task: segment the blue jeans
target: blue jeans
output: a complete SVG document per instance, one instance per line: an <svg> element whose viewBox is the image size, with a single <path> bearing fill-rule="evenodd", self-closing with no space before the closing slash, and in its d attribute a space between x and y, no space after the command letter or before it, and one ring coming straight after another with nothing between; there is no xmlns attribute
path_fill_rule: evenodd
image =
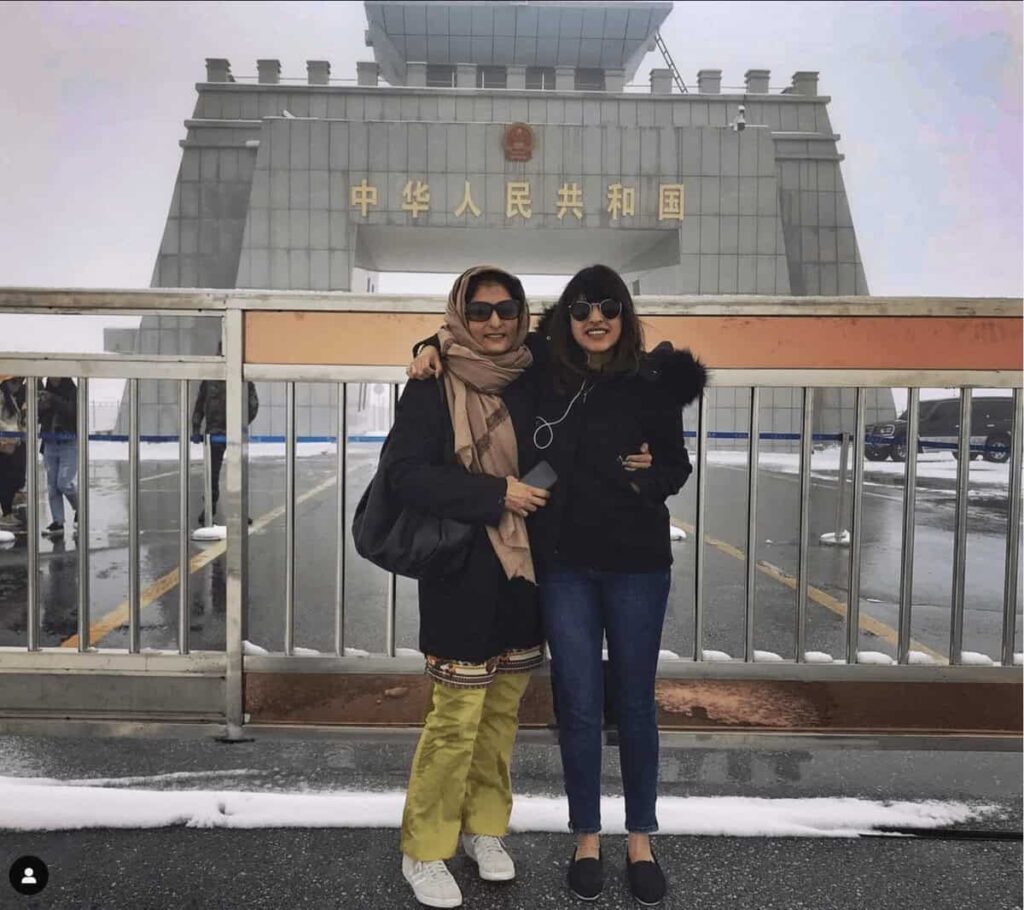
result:
<svg viewBox="0 0 1024 910"><path fill-rule="evenodd" d="M659 744L654 690L659 649L670 584L670 570L640 573L623 573L561 567L546 571L539 580L543 620L551 656L552 677L559 722L559 738L571 830L578 833L596 833L601 830L600 807L603 704L602 638L607 638L610 667L610 695L614 700L618 727L620 759L626 810L626 827L629 832L650 833L657 830L656 807Z"/></svg>
<svg viewBox="0 0 1024 910"><path fill-rule="evenodd" d="M59 440L47 440L44 445L44 457L47 479L49 504L52 522L64 525L65 515L63 497L67 497L73 509L77 512L78 505L76 485L77 467L77 445L75 439Z"/></svg>

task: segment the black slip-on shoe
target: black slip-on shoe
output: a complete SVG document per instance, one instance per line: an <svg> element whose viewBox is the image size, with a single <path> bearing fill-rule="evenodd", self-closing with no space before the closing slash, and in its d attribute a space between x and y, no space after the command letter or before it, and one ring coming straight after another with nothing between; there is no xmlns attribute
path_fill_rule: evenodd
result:
<svg viewBox="0 0 1024 910"><path fill-rule="evenodd" d="M636 901L645 906L655 906L663 900L667 889L665 877L652 851L652 861L644 861L630 862L627 849L626 860L627 874L630 890Z"/></svg>
<svg viewBox="0 0 1024 910"><path fill-rule="evenodd" d="M600 858L585 857L577 859L574 847L568 870L568 885L570 890L577 898L587 901L596 900L602 892L604 880L602 862Z"/></svg>

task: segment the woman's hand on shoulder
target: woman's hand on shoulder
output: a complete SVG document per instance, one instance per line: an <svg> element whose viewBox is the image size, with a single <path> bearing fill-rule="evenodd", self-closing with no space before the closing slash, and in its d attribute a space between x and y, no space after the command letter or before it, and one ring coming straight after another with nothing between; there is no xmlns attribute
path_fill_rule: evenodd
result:
<svg viewBox="0 0 1024 910"><path fill-rule="evenodd" d="M443 365L438 350L432 346L426 345L418 355L407 367L406 372L408 377L412 379L424 379L439 377L443 374Z"/></svg>
<svg viewBox="0 0 1024 910"><path fill-rule="evenodd" d="M549 492L523 483L515 477L508 476L504 507L507 510L524 517L542 507L546 504L550 496Z"/></svg>

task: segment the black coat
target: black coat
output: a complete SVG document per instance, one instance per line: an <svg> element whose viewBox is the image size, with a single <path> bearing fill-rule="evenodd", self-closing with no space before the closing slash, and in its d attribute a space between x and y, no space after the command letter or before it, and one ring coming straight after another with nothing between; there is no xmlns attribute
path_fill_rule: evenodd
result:
<svg viewBox="0 0 1024 910"><path fill-rule="evenodd" d="M420 651L444 659L480 663L511 649L527 649L540 645L542 637L536 586L523 579L508 580L487 536L485 525L496 526L502 517L506 480L492 475L472 474L453 462L445 447L450 445L450 418L434 379L407 383L380 461L395 499L420 510L478 525L466 564L458 574L446 578L419 580ZM532 434L534 414L535 386L524 377L509 385L501 397L510 413L518 444L520 475L533 466Z"/></svg>
<svg viewBox="0 0 1024 910"><path fill-rule="evenodd" d="M205 420L205 432L210 435L223 435L226 431L226 382L217 380L203 380L200 384L192 415L192 434L200 434ZM252 423L258 413L259 401L255 386L252 382L247 382L248 412L247 425Z"/></svg>
<svg viewBox="0 0 1024 910"><path fill-rule="evenodd" d="M551 431L551 444L537 454L550 462L559 476L548 505L531 518L530 534L536 560L543 567L556 563L613 572L648 572L670 567L672 560L669 530L670 519L665 500L679 491L692 471L683 436L681 408L699 394L704 384L704 368L687 352L664 347L644 356L638 373L605 376L594 373L568 391L561 391L551 377L542 383L537 417L551 423L566 415ZM654 459L651 468L628 473L620 460L639 451L646 442ZM537 441L543 446L549 435L541 425ZM584 391L570 404L582 385Z"/></svg>
<svg viewBox="0 0 1024 910"><path fill-rule="evenodd" d="M73 436L77 434L77 387L73 380L66 377L56 378L48 377L45 382L38 382L38 408L39 428L44 437L39 451L45 451L45 434L57 434Z"/></svg>

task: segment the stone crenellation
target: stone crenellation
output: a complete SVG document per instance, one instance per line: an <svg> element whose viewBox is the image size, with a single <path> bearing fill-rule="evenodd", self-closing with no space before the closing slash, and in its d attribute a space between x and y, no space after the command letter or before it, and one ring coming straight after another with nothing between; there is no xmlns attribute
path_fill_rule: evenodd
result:
<svg viewBox="0 0 1024 910"><path fill-rule="evenodd" d="M354 84L360 87L454 89L554 92L597 91L607 94L627 94L626 72L622 69L582 68L563 66L552 67L550 73L537 73L538 68L522 66L480 66L470 63L460 63L440 68L423 61L409 61L405 67L405 81L393 84L382 80L381 65L375 61L356 61L356 77L332 78L330 61L310 60L307 64L306 85L342 87ZM723 86L721 69L700 69L684 94L676 85L670 68L653 68L649 75L650 93L654 95L699 95L740 94L818 96L818 71L796 71L787 86L772 91L769 84L770 71L766 69L746 70L743 86ZM251 77L236 77L232 74L230 61L223 58L206 58L206 84L234 83L241 86L253 84ZM257 63L256 83L265 85L296 84L299 80L281 76L281 62L276 59L259 59ZM630 88L639 88L639 84L629 84Z"/></svg>

